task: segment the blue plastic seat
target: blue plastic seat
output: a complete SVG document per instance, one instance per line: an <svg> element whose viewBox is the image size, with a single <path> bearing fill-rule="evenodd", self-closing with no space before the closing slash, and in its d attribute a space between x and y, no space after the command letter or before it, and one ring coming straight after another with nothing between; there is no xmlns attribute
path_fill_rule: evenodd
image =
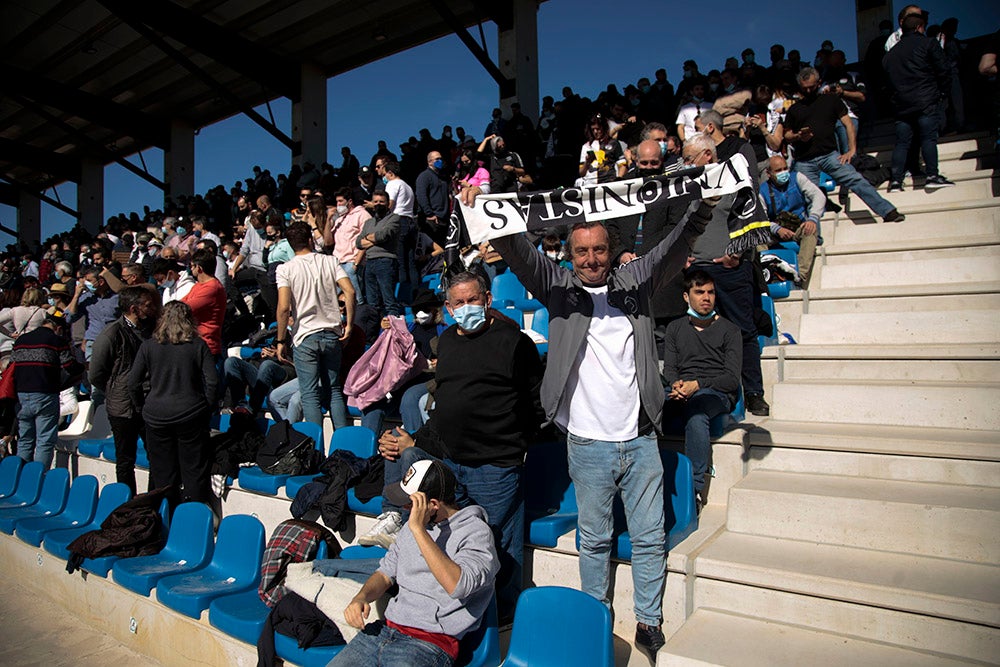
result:
<svg viewBox="0 0 1000 667"><path fill-rule="evenodd" d="M614 663L612 624L610 612L600 601L578 590L561 587L538 587L524 590L520 595L517 603L507 656L503 663L503 667L561 667L567 665L586 665L592 667L612 667ZM561 622L551 623L555 609Z"/></svg>
<svg viewBox="0 0 1000 667"><path fill-rule="evenodd" d="M60 514L53 516L21 519L17 523L14 534L23 541L35 547L40 546L44 535L48 532L76 527L88 524L93 517L97 502L98 481L96 477L89 475L76 477L70 488L67 501L64 509Z"/></svg>
<svg viewBox="0 0 1000 667"><path fill-rule="evenodd" d="M226 595L255 589L259 581L265 539L263 526L259 520L248 515L235 514L225 517L220 524L213 556L209 564L191 572L167 576L159 580L156 585L156 597L158 601L168 607L197 620L213 599Z"/></svg>
<svg viewBox="0 0 1000 667"><path fill-rule="evenodd" d="M78 441L77 452L82 455L94 458L100 458L106 445L110 443L113 449L113 437L97 439L82 439Z"/></svg>
<svg viewBox="0 0 1000 667"><path fill-rule="evenodd" d="M683 454L666 450L660 450L663 465L664 493L664 510L666 545L668 552L697 529L698 521L693 484L693 469L690 460ZM612 544L612 555L622 560L632 560L632 545L625 521L624 513L620 501L615 502L615 512L616 538Z"/></svg>
<svg viewBox="0 0 1000 667"><path fill-rule="evenodd" d="M497 605L495 595L487 608L485 616L477 629L465 635L460 642L458 657L455 662L456 667L494 667L500 664L501 657L500 652Z"/></svg>
<svg viewBox="0 0 1000 667"><path fill-rule="evenodd" d="M39 496L35 503L25 506L0 510L0 533L13 534L17 523L21 520L54 516L62 512L65 507L69 490L69 473L67 469L58 468L50 470L45 474Z"/></svg>
<svg viewBox="0 0 1000 667"><path fill-rule="evenodd" d="M0 501L0 509L7 508L26 507L36 503L40 494L45 469L42 463L33 461L22 465L16 488L13 493Z"/></svg>
<svg viewBox="0 0 1000 667"><path fill-rule="evenodd" d="M711 419L709 424L710 436L713 438L717 438L723 435L731 423L737 423L741 422L745 419L746 413L742 385L739 390L737 402L731 412L719 415Z"/></svg>
<svg viewBox="0 0 1000 667"><path fill-rule="evenodd" d="M548 349L549 327L549 311L545 308L541 308L533 313L531 325L531 330L539 334L545 338L547 342L541 343L535 343L540 356L547 354Z"/></svg>
<svg viewBox="0 0 1000 667"><path fill-rule="evenodd" d="M833 178L828 174L824 172L820 172L819 179L819 187L827 193L831 193L836 188L836 184Z"/></svg>
<svg viewBox="0 0 1000 667"><path fill-rule="evenodd" d="M214 519L212 511L203 503L189 502L177 506L172 519L172 525L166 544L161 553L118 560L113 566L112 575L115 582L124 587L137 593L148 596L160 578L195 570L202 567L210 561L213 550L213 527Z"/></svg>
<svg viewBox="0 0 1000 667"><path fill-rule="evenodd" d="M13 494L17 487L19 476L24 462L20 457L14 455L3 458L0 462L0 500Z"/></svg>
<svg viewBox="0 0 1000 667"><path fill-rule="evenodd" d="M105 440L101 449L101 457L115 464L117 460L117 455L115 443L113 438Z"/></svg>
<svg viewBox="0 0 1000 667"><path fill-rule="evenodd" d="M349 451L362 458L369 458L377 452L377 441L374 433L370 428L359 426L349 426L335 430L331 437L327 455L338 449ZM287 497L294 499L301 487L319 477L317 474L291 476L285 483L285 490Z"/></svg>
<svg viewBox="0 0 1000 667"><path fill-rule="evenodd" d="M522 311L534 311L541 308L542 304L536 299L529 299L527 290L513 272L508 271L497 275L492 282L491 291L494 301L494 307L501 308L512 306Z"/></svg>
<svg viewBox="0 0 1000 667"><path fill-rule="evenodd" d="M758 335L758 343L761 348L772 345L779 344L777 333L778 331L776 313L773 300L769 295L761 295L761 308L769 317L772 323L773 336Z"/></svg>
<svg viewBox="0 0 1000 667"><path fill-rule="evenodd" d="M528 450L524 468L525 518L528 543L540 546L555 547L559 538L576 527L578 516L575 492L568 470L565 440L537 444Z"/></svg>
<svg viewBox="0 0 1000 667"><path fill-rule="evenodd" d="M101 525L111 512L131 498L131 490L123 483L112 483L102 487L95 512L91 521L85 524L71 528L50 531L45 533L42 545L46 551L65 560L69 558L68 546L74 540L81 535L90 531L100 529Z"/></svg>
<svg viewBox="0 0 1000 667"><path fill-rule="evenodd" d="M137 453L135 466L138 468L149 469L150 465L147 453L143 439L139 438L137 445Z"/></svg>
<svg viewBox="0 0 1000 667"><path fill-rule="evenodd" d="M241 488L275 496L280 488L286 484L291 475L276 475L267 473L258 466L248 466L240 469L238 479ZM323 438L322 426L309 422L299 422L292 424L292 428L314 439L316 448L321 451Z"/></svg>

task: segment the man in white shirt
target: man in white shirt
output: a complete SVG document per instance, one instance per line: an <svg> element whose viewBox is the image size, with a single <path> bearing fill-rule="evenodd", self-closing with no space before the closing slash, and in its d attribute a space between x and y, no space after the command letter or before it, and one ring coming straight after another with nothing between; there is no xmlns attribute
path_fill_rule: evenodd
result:
<svg viewBox="0 0 1000 667"><path fill-rule="evenodd" d="M162 291L162 301L164 305L169 302L182 300L194 286L196 282L193 276L176 262L169 259L157 258L153 263L151 274Z"/></svg>
<svg viewBox="0 0 1000 667"><path fill-rule="evenodd" d="M295 346L294 363L299 383L304 420L322 425L321 398L329 397L329 412L335 429L348 425L340 375L342 343L349 338L353 323L355 300L355 290L349 278L335 257L313 252L312 231L307 223L293 223L286 232L286 239L294 252L294 258L278 267L276 273L278 292L277 323L277 353L280 361L289 362L289 341ZM335 283L344 294L346 317L342 322L336 289L330 289ZM288 330L289 317L294 313L294 322L290 337Z"/></svg>
<svg viewBox="0 0 1000 667"><path fill-rule="evenodd" d="M389 212L399 216L399 230L397 238L397 255L399 263L399 282L413 285L419 283L419 276L417 272L414 257L416 230L413 221L415 196L413 190L400 176L400 164L391 160L384 163L383 168L386 192L389 198Z"/></svg>
<svg viewBox="0 0 1000 667"><path fill-rule="evenodd" d="M696 133L695 120L702 112L712 108L712 103L704 100L705 92L705 85L702 81L692 84L692 95L691 100L680 108L676 122L678 135L682 142Z"/></svg>

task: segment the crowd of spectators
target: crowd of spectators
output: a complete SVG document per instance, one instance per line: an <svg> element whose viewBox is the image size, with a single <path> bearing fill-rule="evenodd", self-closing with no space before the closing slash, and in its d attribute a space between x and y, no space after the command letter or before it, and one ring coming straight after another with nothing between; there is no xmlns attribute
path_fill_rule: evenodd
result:
<svg viewBox="0 0 1000 667"><path fill-rule="evenodd" d="M765 67L750 48L703 74L694 60L684 62L684 78L674 87L663 68L622 88L610 84L591 100L564 87L561 99L544 97L537 126L513 103L509 117L494 108L479 138L446 124L437 138L424 128L392 152L383 140L364 162L344 146L340 165L303 163L276 177L256 165L247 179L200 194L166 199L162 208L111 217L94 236L79 227L46 240L39 249L11 246L0 264L0 354L16 360L16 399L0 400L5 452L17 438L17 454L50 464L60 418L71 415L79 394L106 405L116 444L118 479L135 490L134 464L138 437L146 441L153 485L175 487L172 500L209 500L209 418L221 409L322 422L325 408L337 429L348 423L341 386L356 358L408 307L413 320L408 329L431 364L426 372L365 412L365 423L381 435L385 458L397 461L401 450L427 441L426 424L435 425L443 457L458 459L455 475L468 489L502 487L468 472L469 468L516 468L528 436L516 439L513 457L461 460L461 446L447 442L473 432L440 424L470 415L469 397L478 395L477 375L491 364L488 348L468 342L487 330L528 368L521 339L490 306L489 278L515 265L526 285L556 272L570 287L577 278L600 307L619 315L602 285L612 267L653 256L632 268L638 285L654 284L679 251L658 246L672 228L695 213L684 207L649 212L642 223L604 231L552 229L523 246L509 241L462 248L463 277L441 297L419 287L423 275L440 272L455 195L546 189L660 174L685 165L702 166L740 154L749 161L773 226L774 242L797 240L805 286L825 207L835 207L817 187L821 168L861 195L888 222L904 217L853 169L859 126L874 118L886 85L899 103L899 76L865 62L864 73L848 70L844 53L826 40L810 63L776 43ZM658 337L692 347L703 330L726 342L727 382L712 393L712 414L726 412L736 400L740 381L749 411L766 416L755 315L761 289L753 270L757 254L725 255L725 203L697 212L704 234L684 241L697 275L667 280L646 314ZM893 163L893 186L903 178L903 162L916 128L924 147L929 185L948 186L927 147L929 131L967 127L956 69L948 69L960 55L956 22L946 21L934 35L917 6L901 11L898 36L886 25L877 48L909 54L919 39L940 68L919 121L906 121L906 144ZM592 426L608 441L634 440L644 449L666 401L687 401L699 387L686 385L681 368L700 366L686 357L676 363L655 407L646 366L637 371L642 394L620 407L639 422L616 425L582 412L600 401L584 387L596 371L573 366L581 385L541 388L546 417L571 432L570 461ZM661 555L637 547L637 606L642 646L658 649L659 599L638 583L663 584L641 568L662 570ZM581 566L589 593L607 596L596 526L584 531ZM403 507L387 505L371 543L391 543L403 524ZM437 403L427 400L440 352L459 354L442 362L448 377ZM585 489L581 508L607 504L619 488ZM508 539L522 524L506 516L500 550L521 550L521 541ZM262 351L248 360L229 356L226 349L250 339ZM399 411L405 430L381 434L381 422L387 411ZM474 406L485 422L512 416L484 400ZM697 436L698 492L707 464L707 437ZM567 373L574 357L555 350L562 339L554 333L550 351ZM594 341L629 335L629 327L594 332ZM585 330L589 320L570 308L566 314ZM687 314L698 334L676 323ZM511 394L540 391L535 381ZM915 159L906 162L912 176L922 168ZM476 438L503 436L486 427ZM458 322L455 328L445 326L446 311ZM733 323L715 325L716 312ZM622 378L607 376L608 388Z"/></svg>

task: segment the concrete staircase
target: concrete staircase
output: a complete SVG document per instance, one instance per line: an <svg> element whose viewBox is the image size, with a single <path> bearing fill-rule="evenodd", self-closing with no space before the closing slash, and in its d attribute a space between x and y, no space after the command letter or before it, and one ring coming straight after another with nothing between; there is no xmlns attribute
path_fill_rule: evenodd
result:
<svg viewBox="0 0 1000 667"><path fill-rule="evenodd" d="M762 361L773 412L747 434L743 459L745 475L730 487L727 498L709 500L726 504L724 526L689 555L687 617L658 656L657 665L935 665L1000 663L1000 395L1000 203L997 179L984 167L986 138L941 143L941 171L958 185L931 193L911 189L887 196L908 218L901 224L881 224L852 193L845 213L823 219L824 241L810 289L777 303L782 330L792 333L799 344L765 349Z"/></svg>

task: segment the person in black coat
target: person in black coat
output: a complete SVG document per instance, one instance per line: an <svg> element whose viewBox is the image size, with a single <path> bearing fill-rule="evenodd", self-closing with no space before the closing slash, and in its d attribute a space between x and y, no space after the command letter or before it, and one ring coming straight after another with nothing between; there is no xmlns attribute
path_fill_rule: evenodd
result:
<svg viewBox="0 0 1000 667"><path fill-rule="evenodd" d="M129 391L146 424L146 446L150 464L150 488L173 487L168 496L172 506L189 501L208 502L210 495L211 452L209 442L209 420L214 408L218 378L212 353L200 337L190 308L182 302L170 302L164 306L163 312L151 339L145 341L139 349L129 377Z"/></svg>

